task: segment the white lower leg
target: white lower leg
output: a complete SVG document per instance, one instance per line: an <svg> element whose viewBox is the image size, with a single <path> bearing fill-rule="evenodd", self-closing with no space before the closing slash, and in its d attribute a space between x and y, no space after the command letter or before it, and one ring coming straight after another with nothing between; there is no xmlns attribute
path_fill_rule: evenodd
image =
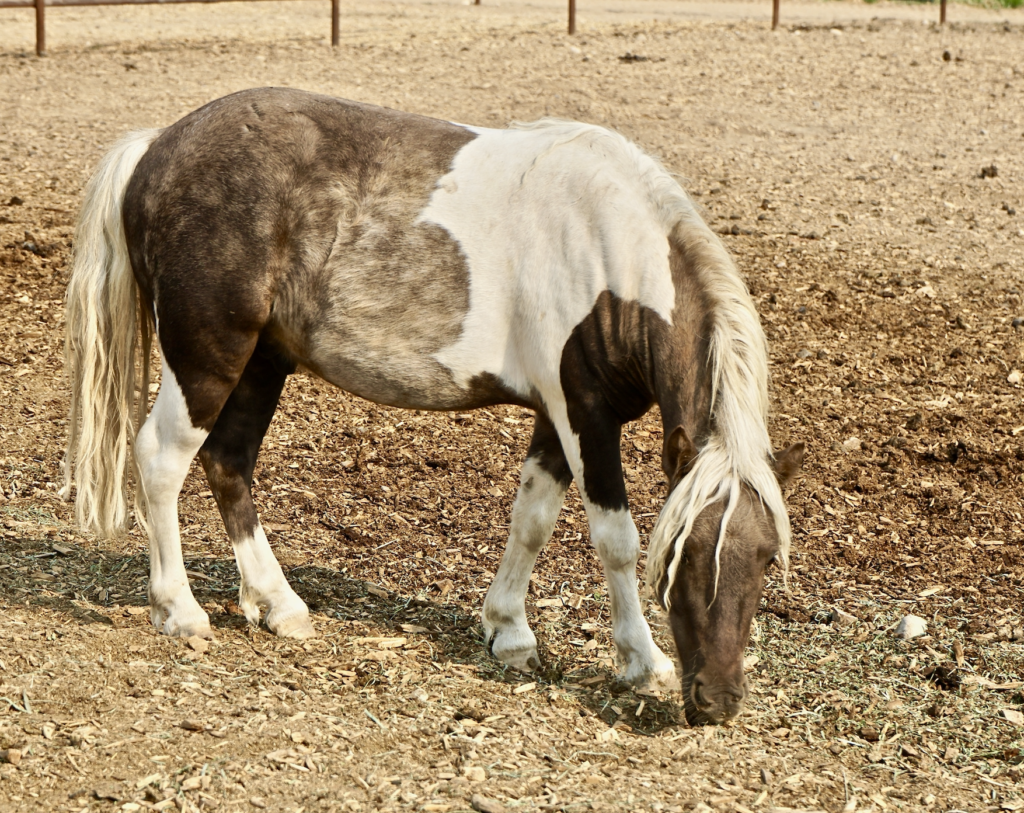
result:
<svg viewBox="0 0 1024 813"><path fill-rule="evenodd" d="M147 529L149 534L151 571L149 589L151 620L160 631L168 635L187 637L193 635L212 636L208 617L191 593L183 560L178 522L177 499L192 460L208 435L206 431L192 426L184 398L171 370L164 364L160 391L150 416L139 433L135 444L144 503L147 508Z"/></svg>
<svg viewBox="0 0 1024 813"><path fill-rule="evenodd" d="M271 549L264 530L258 522L251 537L233 541L236 559L241 577L240 599L239 604L251 624L258 624L261 609L267 609L266 621L268 628L279 636L295 638L309 638L315 635L309 616L308 608L289 585L277 560Z"/></svg>
<svg viewBox="0 0 1024 813"><path fill-rule="evenodd" d="M567 489L541 467L535 459L527 459L521 473L521 485L513 508L509 539L497 573L484 602L482 621L487 639L492 642L490 651L503 663L524 671L530 671L540 666L536 638L528 624L525 611L525 599L531 574L537 557L551 535Z"/></svg>
<svg viewBox="0 0 1024 813"><path fill-rule="evenodd" d="M628 510L611 511L587 504L587 509L592 539L604 566L610 596L614 638L624 680L634 684L658 683L675 688L674 665L654 642L649 626L643 615L637 586L636 565L639 555L639 535Z"/></svg>

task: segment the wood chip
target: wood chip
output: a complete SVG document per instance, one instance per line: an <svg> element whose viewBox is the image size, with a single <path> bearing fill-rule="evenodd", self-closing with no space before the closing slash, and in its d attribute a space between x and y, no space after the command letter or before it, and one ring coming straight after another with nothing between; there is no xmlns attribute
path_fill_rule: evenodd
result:
<svg viewBox="0 0 1024 813"><path fill-rule="evenodd" d="M516 695L519 695L534 691L538 685L534 682L530 682L532 683L523 684L515 688L512 692Z"/></svg>

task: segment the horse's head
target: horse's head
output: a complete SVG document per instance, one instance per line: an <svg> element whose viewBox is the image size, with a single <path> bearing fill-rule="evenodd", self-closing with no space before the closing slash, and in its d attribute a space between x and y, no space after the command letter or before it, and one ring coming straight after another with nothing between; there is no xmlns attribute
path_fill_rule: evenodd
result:
<svg viewBox="0 0 1024 813"><path fill-rule="evenodd" d="M708 490L697 488L691 499L697 500L683 526L675 529L676 540L689 528L680 546L673 543L656 590L668 613L682 668L682 687L687 719L691 724L720 723L738 716L749 692L743 666L743 653L763 589L765 571L772 561L786 554L775 517L760 493L747 483L725 479L707 500L700 495ZM667 438L664 461L671 491L695 485L685 482L697 460L697 451L681 426ZM805 451L801 443L776 454L771 464L780 487L785 484L799 471Z"/></svg>

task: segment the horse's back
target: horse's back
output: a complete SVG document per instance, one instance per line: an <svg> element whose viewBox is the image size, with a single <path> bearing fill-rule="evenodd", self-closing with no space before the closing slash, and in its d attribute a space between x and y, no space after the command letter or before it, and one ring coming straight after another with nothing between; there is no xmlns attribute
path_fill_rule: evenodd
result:
<svg viewBox="0 0 1024 813"><path fill-rule="evenodd" d="M203 353L216 359L219 345L202 336L202 325L217 326L225 357L239 356L255 334L271 338L290 356L341 387L374 400L405 406L460 408L501 400L528 401L557 385L560 355L572 329L586 317L603 291L648 305L668 319L673 299L666 232L643 175L654 163L620 137L600 128L568 122L541 123L502 130L475 129L420 116L292 90L258 88L213 101L165 130L141 161L125 195L126 231L136 277L156 302L161 341L168 356Z"/></svg>

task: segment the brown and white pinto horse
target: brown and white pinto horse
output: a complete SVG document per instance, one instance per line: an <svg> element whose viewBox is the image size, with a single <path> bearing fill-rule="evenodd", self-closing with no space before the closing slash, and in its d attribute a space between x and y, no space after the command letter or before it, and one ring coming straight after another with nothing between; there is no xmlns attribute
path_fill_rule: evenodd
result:
<svg viewBox="0 0 1024 813"><path fill-rule="evenodd" d="M503 559L483 606L482 619L494 656L518 670L537 668L537 646L523 607L531 569L550 535L571 480L578 484L609 586L615 641L626 681L671 681L674 665L656 646L642 612L635 576L641 541L628 509L620 459L620 427L659 404L665 425L664 467L672 489L651 542L650 581L669 612L683 671L690 720L719 721L737 714L746 694L741 658L769 559L787 554L791 534L780 486L800 465L802 446L773 456L766 429L767 359L765 340L749 295L722 245L701 220L687 196L658 164L620 136L595 126L550 120L503 130L480 129L293 90L256 88L216 100L166 129L131 133L106 156L86 190L67 301L67 353L73 387L65 490L77 483L76 516L83 527L106 536L122 530L128 518L127 479L133 437L139 519L150 534L150 601L153 625L170 636L212 635L208 617L192 595L182 559L177 499L193 457L199 456L231 539L241 576L240 605L254 624L265 609L267 626L278 635L299 638L314 635L307 607L289 586L262 530L249 490L258 451L287 377L300 365L344 390L382 404L449 411L509 402L532 408L537 416ZM150 343L154 330L162 358L161 387L144 423Z"/></svg>

